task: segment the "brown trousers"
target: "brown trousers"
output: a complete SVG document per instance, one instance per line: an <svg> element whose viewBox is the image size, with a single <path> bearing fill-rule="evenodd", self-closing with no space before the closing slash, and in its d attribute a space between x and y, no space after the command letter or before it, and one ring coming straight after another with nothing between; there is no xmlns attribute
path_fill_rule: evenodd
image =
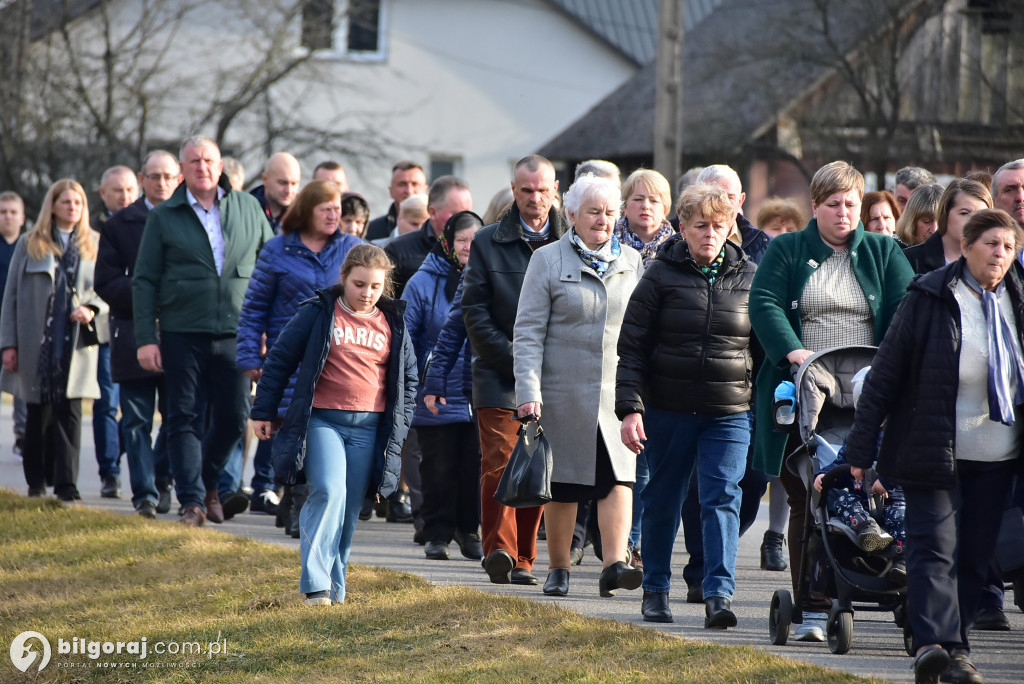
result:
<svg viewBox="0 0 1024 684"><path fill-rule="evenodd" d="M515 411L498 408L481 408L476 411L480 438L481 456L481 522L483 550L486 557L498 549L505 550L516 560L516 567L530 571L537 557L537 538L543 507L511 508L498 503L493 496L517 440L518 422L513 419Z"/></svg>

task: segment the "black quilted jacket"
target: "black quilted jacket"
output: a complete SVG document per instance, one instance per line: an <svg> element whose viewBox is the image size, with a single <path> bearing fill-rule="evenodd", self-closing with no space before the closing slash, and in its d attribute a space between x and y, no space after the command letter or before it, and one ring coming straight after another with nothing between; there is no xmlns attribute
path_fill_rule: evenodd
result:
<svg viewBox="0 0 1024 684"><path fill-rule="evenodd" d="M956 399L958 390L961 337L961 315L953 291L966 265L962 259L913 280L879 348L859 399L854 424L847 438L847 460L853 466L870 467L879 429L887 418L876 467L878 473L906 487L952 489L956 481L954 446L956 430ZM1020 343L1024 344L1024 289L1014 268L1004 280L1012 300Z"/></svg>
<svg viewBox="0 0 1024 684"><path fill-rule="evenodd" d="M683 236L675 236L665 243L635 289L628 304L617 347L619 359L616 378L616 414L621 419L632 413L644 413L645 406L671 411L712 415L730 415L750 409L753 366L751 325L748 315L748 297L756 266L741 249L727 241L725 258L717 278L711 286L688 256Z"/></svg>

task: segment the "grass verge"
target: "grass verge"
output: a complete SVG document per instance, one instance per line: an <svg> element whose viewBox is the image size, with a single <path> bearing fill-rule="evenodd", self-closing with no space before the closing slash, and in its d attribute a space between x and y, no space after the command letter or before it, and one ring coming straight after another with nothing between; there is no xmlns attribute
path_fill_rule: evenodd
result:
<svg viewBox="0 0 1024 684"><path fill-rule="evenodd" d="M843 682L864 681L849 675L791 661L746 647L735 648L688 641L636 626L585 617L554 606L457 587L435 587L416 576L378 568L350 567L347 603L326 608L307 608L296 591L299 560L297 552L222 533L77 507L65 507L53 499L28 499L0 488L0 682L41 681L297 682L358 681L389 682L528 682L551 681L596 682ZM13 638L28 629L45 635L53 650L50 664L39 673L38 661L23 675L6 655ZM138 642L145 636L148 656L100 653L97 657L59 653L59 639L70 645L76 637L95 642ZM154 654L158 642L167 650L197 641L202 653ZM32 640L27 644L41 653L41 645Z"/></svg>

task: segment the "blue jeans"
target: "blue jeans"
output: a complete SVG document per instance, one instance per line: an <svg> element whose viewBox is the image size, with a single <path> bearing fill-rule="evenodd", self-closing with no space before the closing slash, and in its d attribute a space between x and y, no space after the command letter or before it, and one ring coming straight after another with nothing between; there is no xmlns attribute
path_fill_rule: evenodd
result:
<svg viewBox="0 0 1024 684"><path fill-rule="evenodd" d="M163 418L165 414L163 382L163 376L120 382L120 397L122 420L132 494L132 504L137 507L147 500L156 505L159 497L159 492L171 483L170 468L167 452L165 428L162 424L154 445L152 437L154 410L158 408Z"/></svg>
<svg viewBox="0 0 1024 684"><path fill-rule="evenodd" d="M239 439L231 453L222 471L218 481L218 486L219 496L222 501L228 496L239 491L242 481L244 462L243 440Z"/></svg>
<svg viewBox="0 0 1024 684"><path fill-rule="evenodd" d="M110 344L99 344L98 349L97 379L101 397L93 402L93 410L92 425L96 458L99 468L100 478L120 476L120 457L121 449L117 416L119 400L119 387L111 380L110 355Z"/></svg>
<svg viewBox="0 0 1024 684"><path fill-rule="evenodd" d="M217 337L212 335L161 331L161 352L165 374L164 381L167 392L167 428L168 451L178 499L181 506L197 505L205 512L205 497L208 490L216 491L221 473L243 432L249 409L249 379L238 371L236 363L236 342L234 336ZM203 429L206 406L210 407L208 427Z"/></svg>
<svg viewBox="0 0 1024 684"><path fill-rule="evenodd" d="M304 594L329 590L333 601L344 602L347 566L360 507L368 486L373 466L377 427L381 414L338 410L313 409L308 425L304 466L308 487L308 497L300 512L301 562L300 591Z"/></svg>
<svg viewBox="0 0 1024 684"><path fill-rule="evenodd" d="M639 547L641 543L641 519L643 511L642 493L651 476L645 451L636 456L636 477L633 489L633 501L632 524L628 540L631 547Z"/></svg>
<svg viewBox="0 0 1024 684"><path fill-rule="evenodd" d="M735 566L739 535L740 481L744 473L750 436L750 414L746 412L723 416L685 414L649 408L644 419L647 440L645 450L650 471L650 479L641 496L644 507L642 523L644 574L643 589L652 592L668 592L670 588L672 550L681 519L681 511L695 463L699 485L704 558L703 596L732 598L735 587Z"/></svg>
<svg viewBox="0 0 1024 684"><path fill-rule="evenodd" d="M254 474L251 482L251 486L253 490L253 496L259 496L262 491L276 489L275 482L272 455L272 440L259 441L253 457L253 462Z"/></svg>

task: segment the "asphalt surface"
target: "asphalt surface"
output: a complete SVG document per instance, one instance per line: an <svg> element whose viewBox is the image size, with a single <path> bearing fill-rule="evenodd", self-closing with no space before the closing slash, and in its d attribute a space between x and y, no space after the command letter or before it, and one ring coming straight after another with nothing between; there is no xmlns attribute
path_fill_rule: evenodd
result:
<svg viewBox="0 0 1024 684"><path fill-rule="evenodd" d="M492 585L479 563L462 558L453 543L451 561L433 561L425 559L422 547L412 543L413 525L389 523L375 517L357 528L351 560L354 564L383 567L416 574L437 585L461 585L492 593L512 595L553 603L588 616L627 622L684 638L728 645L746 645L800 661L897 682L913 682L910 658L905 654L901 632L887 613L859 613L855 616L852 648L845 656L831 653L826 643L789 642L786 646L772 646L768 628L769 605L774 591L789 586L789 572L767 572L759 569L759 547L767 522L767 504L756 524L740 541L737 568L737 590L732 603L739 625L724 632L703 629L703 605L686 604L682 570L686 560L681 537L677 541L672 565L677 587L670 604L676 621L662 626L643 622L640 613L641 591L619 591L617 597L601 598L597 591L601 565L588 546L583 563L572 569L568 597L544 597L539 586ZM1007 632L975 632L972 636L972 659L988 682L1024 682L1024 615L1012 604L1013 594L1007 591L1006 612L1013 629ZM132 514L126 464L122 464L123 499L101 499L89 416L84 416L79 485L84 504L126 514ZM273 517L247 512L221 525L208 524L213 529L297 549L299 543L274 526ZM23 494L27 491L19 459L12 454L13 432L9 397L5 396L0 413L0 486ZM547 560L546 547L540 542L536 573L543 583ZM176 503L170 513L159 518L174 522ZM296 565L296 601L299 570ZM251 477L251 465L247 470L246 481Z"/></svg>

